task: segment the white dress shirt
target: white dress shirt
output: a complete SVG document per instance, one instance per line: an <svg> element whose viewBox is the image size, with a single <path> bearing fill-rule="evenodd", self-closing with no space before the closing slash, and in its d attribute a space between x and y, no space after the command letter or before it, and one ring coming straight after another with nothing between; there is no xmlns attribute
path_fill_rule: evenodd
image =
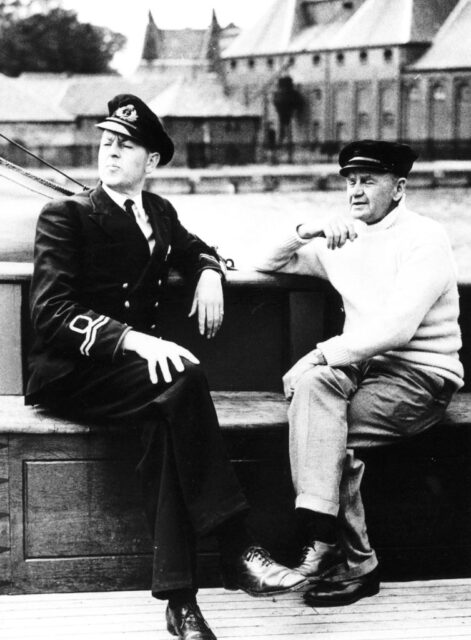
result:
<svg viewBox="0 0 471 640"><path fill-rule="evenodd" d="M155 239L153 230L148 217L144 209L142 201L142 194L140 193L132 197L120 193L103 184L103 188L112 200L121 208L125 210L125 203L128 199L133 201L133 211L136 221L148 243L150 252L151 254L155 246Z"/></svg>

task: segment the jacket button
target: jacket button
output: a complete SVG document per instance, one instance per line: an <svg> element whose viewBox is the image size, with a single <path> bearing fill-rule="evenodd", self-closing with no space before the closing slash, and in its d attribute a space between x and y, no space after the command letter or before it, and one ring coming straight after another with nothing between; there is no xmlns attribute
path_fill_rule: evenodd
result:
<svg viewBox="0 0 471 640"><path fill-rule="evenodd" d="M130 304L129 300L126 300L124 303L124 307L128 309L130 308Z"/></svg>
<svg viewBox="0 0 471 640"><path fill-rule="evenodd" d="M157 326L158 325L154 324L152 325L151 325L150 329L153 330L155 330Z"/></svg>
<svg viewBox="0 0 471 640"><path fill-rule="evenodd" d="M123 283L122 287L123 289L127 289L129 285L130 284L126 282L124 283Z"/></svg>
<svg viewBox="0 0 471 640"><path fill-rule="evenodd" d="M158 281L158 286L160 287L162 285L162 281L160 278Z"/></svg>
<svg viewBox="0 0 471 640"><path fill-rule="evenodd" d="M155 301L154 308L158 308L159 306L159 302L157 301L156 303Z"/></svg>

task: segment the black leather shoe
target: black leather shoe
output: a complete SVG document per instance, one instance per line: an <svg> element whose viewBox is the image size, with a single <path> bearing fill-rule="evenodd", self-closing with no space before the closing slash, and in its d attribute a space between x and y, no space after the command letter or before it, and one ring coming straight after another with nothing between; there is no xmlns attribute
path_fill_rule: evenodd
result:
<svg viewBox="0 0 471 640"><path fill-rule="evenodd" d="M174 608L167 606L166 613L167 630L171 634L183 640L217 640L216 637L209 627L196 603L188 603L181 606Z"/></svg>
<svg viewBox="0 0 471 640"><path fill-rule="evenodd" d="M225 589L241 589L253 597L270 596L296 590L306 585L308 581L305 576L274 561L268 552L264 548L257 546L251 546L240 556L232 567L225 567L223 573L223 581Z"/></svg>
<svg viewBox="0 0 471 640"><path fill-rule="evenodd" d="M318 583L304 594L304 600L309 606L318 607L331 607L349 605L363 598L375 595L379 592L380 586L379 573L376 568L372 572L360 577L337 582L333 581L323 581Z"/></svg>

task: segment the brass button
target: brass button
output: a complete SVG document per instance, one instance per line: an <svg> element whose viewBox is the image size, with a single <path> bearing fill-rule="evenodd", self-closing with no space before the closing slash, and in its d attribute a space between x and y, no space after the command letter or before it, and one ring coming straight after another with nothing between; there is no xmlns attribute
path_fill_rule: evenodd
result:
<svg viewBox="0 0 471 640"><path fill-rule="evenodd" d="M158 286L160 287L162 285L162 281L160 278L158 281Z"/></svg>
<svg viewBox="0 0 471 640"><path fill-rule="evenodd" d="M127 289L129 287L129 283L125 282L126 283L123 283L122 287L123 289Z"/></svg>
<svg viewBox="0 0 471 640"><path fill-rule="evenodd" d="M124 303L125 308L129 309L130 308L130 304L129 300L126 300Z"/></svg>
<svg viewBox="0 0 471 640"><path fill-rule="evenodd" d="M157 326L158 325L154 324L150 326L151 330L155 330Z"/></svg>
<svg viewBox="0 0 471 640"><path fill-rule="evenodd" d="M155 301L154 308L158 308L159 306L159 302L157 301L156 303Z"/></svg>

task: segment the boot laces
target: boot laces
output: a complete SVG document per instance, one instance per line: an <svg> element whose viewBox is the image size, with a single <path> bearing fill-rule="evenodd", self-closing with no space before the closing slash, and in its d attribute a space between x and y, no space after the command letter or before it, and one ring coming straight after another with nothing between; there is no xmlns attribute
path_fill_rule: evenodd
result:
<svg viewBox="0 0 471 640"><path fill-rule="evenodd" d="M260 547L250 547L247 551L245 556L246 560L250 562L254 559L258 559L263 566L268 566L274 563L274 562L270 555L268 551Z"/></svg>
<svg viewBox="0 0 471 640"><path fill-rule="evenodd" d="M307 545L302 548L300 557L299 562L302 563L306 560L309 554L313 547L314 546Z"/></svg>

